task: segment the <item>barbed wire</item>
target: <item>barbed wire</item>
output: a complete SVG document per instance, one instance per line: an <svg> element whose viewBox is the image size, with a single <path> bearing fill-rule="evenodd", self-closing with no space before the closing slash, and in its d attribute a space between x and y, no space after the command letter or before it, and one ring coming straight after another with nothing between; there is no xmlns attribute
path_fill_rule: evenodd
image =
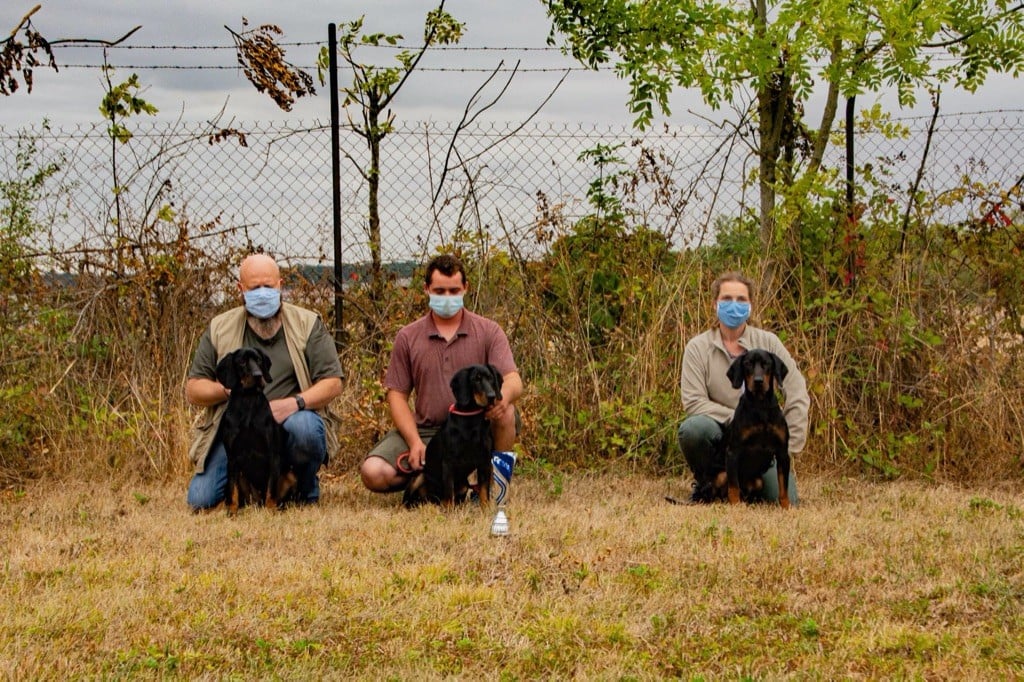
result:
<svg viewBox="0 0 1024 682"><path fill-rule="evenodd" d="M471 46L449 45L431 45L430 50L453 52L491 51L502 52L510 51L521 52L539 51L548 52L561 52L561 48L553 46ZM124 45L108 46L108 49L139 50L235 50L235 45L171 45ZM392 51L421 49L423 46L401 45L361 45L360 49L378 48ZM314 46L321 47L326 46L327 41L323 40L316 41L279 42L280 47L303 47ZM53 47L58 48L77 47L98 47L94 44L73 41Z"/></svg>
<svg viewBox="0 0 1024 682"><path fill-rule="evenodd" d="M235 50L236 46L232 44L218 45L153 45L137 46L120 44L109 46L100 46L93 43L71 41L52 46L55 50L65 48L99 48L109 50L163 50L174 51ZM476 46L454 45L432 45L427 50L431 52L510 52L514 53L531 52L539 52L551 54L564 54L563 48L556 46ZM580 66L559 68L553 67L539 67L517 70L522 71L614 71L614 64L591 67ZM388 44L373 45L369 44L359 44L359 50L367 50L378 49L388 51L403 51L424 49L422 45ZM942 53L932 57L932 61L939 63L953 63L961 60L939 48L923 48L925 52L933 51ZM327 40L311 41L283 42L277 43L282 47L315 47L322 48L327 46ZM455 72L478 71L491 72L492 68L419 67L419 71L448 71ZM131 65L122 68L153 69L172 69L178 67L159 65ZM103 65L75 64L63 65L72 68L101 68ZM227 67L198 65L180 68L218 69ZM299 68L313 69L318 67L306 65ZM828 65L823 62L816 66L823 68Z"/></svg>
<svg viewBox="0 0 1024 682"><path fill-rule="evenodd" d="M235 46L230 44L218 45L116 45L104 46L85 42L69 41L53 46L54 50L66 48L103 48L111 50L180 50L184 51L199 50L235 50ZM540 52L562 54L564 48L557 46L478 46L456 45L432 45L427 49L434 52ZM378 49L388 51L403 51L424 49L422 45L393 44L358 44L360 50ZM921 51L942 53L933 57L933 61L958 62L959 58L949 54L945 49L937 47L924 47ZM327 47L327 40L283 42L276 43L282 47ZM822 66L827 64L822 62Z"/></svg>
<svg viewBox="0 0 1024 682"><path fill-rule="evenodd" d="M416 71L450 73L483 72L487 73L496 72L552 72L581 71L597 71L587 67L524 67L520 68L506 67L429 67L417 66ZM227 65L143 65L111 64L61 64L60 68L89 69L100 69L108 66L121 69L154 70L241 70L237 64ZM319 67L313 65L302 65L297 68L313 70ZM608 72L612 69L600 69ZM382 65L389 67L394 65Z"/></svg>
<svg viewBox="0 0 1024 682"><path fill-rule="evenodd" d="M593 68L581 65L566 66L519 67L469 66L462 67L446 66L419 66L416 71L441 73L549 73L614 71L612 66ZM200 64L179 65L171 64L113 64L109 63L73 63L61 64L60 68L77 69L101 69L108 66L124 69L149 70L191 70L202 71L239 70L238 65ZM560 53L561 49L557 47L497 46L460 46L442 45L429 47L429 51L446 52L531 52ZM235 50L236 45L147 45L143 46L123 45L111 46L107 49L180 51ZM359 45L360 49L380 48L391 51L422 49L422 46L394 45ZM327 41L280 42L281 47L326 47ZM62 48L96 48L94 44L72 42L55 46ZM318 65L301 65L297 67L308 71L318 69ZM372 65L381 68L392 68L393 64Z"/></svg>

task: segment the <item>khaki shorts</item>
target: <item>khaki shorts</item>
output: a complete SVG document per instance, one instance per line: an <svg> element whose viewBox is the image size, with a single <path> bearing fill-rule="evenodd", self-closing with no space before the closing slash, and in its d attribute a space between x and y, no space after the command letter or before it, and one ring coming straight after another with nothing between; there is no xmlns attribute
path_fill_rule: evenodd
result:
<svg viewBox="0 0 1024 682"><path fill-rule="evenodd" d="M371 451L367 454L366 458L373 457L380 457L397 469L397 462L400 455L409 451L408 445L397 429L390 429ZM426 445L437 432L440 427L418 427L419 435Z"/></svg>

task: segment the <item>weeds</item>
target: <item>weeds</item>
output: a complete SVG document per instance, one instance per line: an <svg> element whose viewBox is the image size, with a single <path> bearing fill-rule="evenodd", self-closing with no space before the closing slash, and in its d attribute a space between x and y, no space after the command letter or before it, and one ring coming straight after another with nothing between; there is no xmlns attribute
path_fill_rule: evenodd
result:
<svg viewBox="0 0 1024 682"><path fill-rule="evenodd" d="M674 428L684 416L678 393L679 369L686 340L713 324L707 286L720 271L740 267L771 286L755 293L756 323L777 332L798 361L811 389L811 434L797 468L894 480L907 477L989 483L1023 476L1024 406L1018 283L1012 255L1023 242L1016 208L1021 190L971 183L936 199L915 195L913 221L886 177L894 158L861 169L856 231L850 233L834 179L825 173L808 186L802 204L790 203L785 232L797 238L778 255L762 253L756 221L748 214L718 221L713 237L678 246L684 210L696 187L676 187L669 159L644 149L638 169L625 168L619 147L599 147L587 155L598 175L587 193L593 213L578 219L538 192L536 242L544 251L527 259L514 243L500 244L481 226L459 225L445 248L461 253L470 270L470 308L499 321L508 333L527 389L519 405L522 422L519 466L542 481L552 499L564 495L563 471L584 470L682 474ZM171 203L173 177L142 187L142 172L122 167L107 219L66 253L46 249L60 216L40 214L42 204L75 188L61 186L61 159L48 157L26 136L10 176L0 181L0 393L8 416L0 426L0 480L12 484L43 476L132 480L184 479L192 409L183 402L183 384L193 347L211 316L238 301L234 285L239 258L262 245L244 242L244 227L190 221L186 202ZM285 267L288 300L316 310L336 329L347 381L334 410L342 416L341 450L331 462L332 473L352 470L390 424L380 382L395 332L425 310L418 270L407 281L393 276L348 281L342 295L343 319L334 321L334 287L308 263L291 263L276 253ZM967 217L958 225L928 222L936 207L958 201ZM656 231L646 219L660 211L672 216L671 227ZM170 169L172 148L140 164ZM634 210L640 194L648 196L643 211Z"/></svg>

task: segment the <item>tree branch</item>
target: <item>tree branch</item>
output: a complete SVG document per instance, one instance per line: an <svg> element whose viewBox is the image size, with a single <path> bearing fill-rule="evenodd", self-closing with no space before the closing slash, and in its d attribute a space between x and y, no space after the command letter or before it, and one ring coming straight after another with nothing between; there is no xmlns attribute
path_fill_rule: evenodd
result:
<svg viewBox="0 0 1024 682"><path fill-rule="evenodd" d="M917 173L909 192L908 202L900 231L900 242L898 252L904 254L911 211L918 202L917 197L918 189L924 176L940 108L940 93L936 93L933 100L933 111L927 134L926 141Z"/></svg>
<svg viewBox="0 0 1024 682"><path fill-rule="evenodd" d="M381 101L380 106L381 110L385 109L394 98L415 69L428 48L437 30L437 26L433 25L424 39L424 46L418 53L408 67L400 80L390 91L387 96ZM445 0L441 0L436 10L439 15L443 11Z"/></svg>
<svg viewBox="0 0 1024 682"><path fill-rule="evenodd" d="M50 41L49 45L55 45L71 43L77 43L96 44L109 47L118 45L127 39L137 31L142 28L142 25L138 25L116 40L112 41L101 39L73 38L68 38Z"/></svg>
<svg viewBox="0 0 1024 682"><path fill-rule="evenodd" d="M947 48L965 41L985 28L990 24L998 22L1007 16L1024 9L1024 2L1014 7L1010 8L1004 12L991 18L991 20L970 31L950 40L938 43L924 43L921 47L928 48Z"/></svg>
<svg viewBox="0 0 1024 682"><path fill-rule="evenodd" d="M448 164L459 133L480 115L484 111L495 105L507 90L518 68L519 61L503 88L493 100L471 116L469 116L469 108L479 93L501 68L502 62L496 67L494 71L472 97L452 138L445 161L445 165L433 199L436 202L449 169ZM459 163L451 168L452 170L463 167L469 162L476 159L518 133L525 125L531 121L555 94L569 74L568 69L548 94L529 115L512 130L502 136L476 153L464 159L460 155Z"/></svg>
<svg viewBox="0 0 1024 682"><path fill-rule="evenodd" d="M37 5L29 11L20 21L11 32L9 36L2 41L0 41L0 44L6 43L14 39L19 31L30 21L31 16L41 9L41 5Z"/></svg>

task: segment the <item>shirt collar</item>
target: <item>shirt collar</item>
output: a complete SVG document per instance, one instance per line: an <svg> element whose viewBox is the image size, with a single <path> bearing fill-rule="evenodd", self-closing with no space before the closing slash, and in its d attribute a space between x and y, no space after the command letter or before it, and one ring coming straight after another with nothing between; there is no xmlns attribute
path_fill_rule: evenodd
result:
<svg viewBox="0 0 1024 682"><path fill-rule="evenodd" d="M714 344L727 354L729 354L725 346L721 331L721 328L716 325L714 328ZM749 351L750 347L748 340L748 333L750 328L750 324L745 324L742 334L737 340L738 345Z"/></svg>
<svg viewBox="0 0 1024 682"><path fill-rule="evenodd" d="M469 323L470 311L463 309L462 313L463 315L455 335L456 337L469 335ZM429 311L424 316L430 329L429 337L433 338L443 338L438 330L432 315Z"/></svg>

